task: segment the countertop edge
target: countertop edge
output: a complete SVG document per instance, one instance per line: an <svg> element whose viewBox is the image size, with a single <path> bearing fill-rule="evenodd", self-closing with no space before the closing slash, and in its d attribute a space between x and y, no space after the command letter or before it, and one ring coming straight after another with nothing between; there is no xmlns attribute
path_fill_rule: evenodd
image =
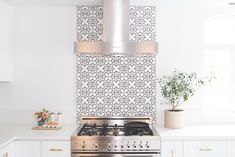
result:
<svg viewBox="0 0 235 157"><path fill-rule="evenodd" d="M78 125L76 124L70 124L64 125L62 129L60 130L54 130L50 131L44 130L31 130L31 125L25 125L15 124L17 125L0 124L1 127L2 125L3 131L1 128L0 133L0 149L2 149L7 146L13 142L22 140L29 141L71 141L71 136L76 132ZM9 132L8 130L9 128Z"/></svg>

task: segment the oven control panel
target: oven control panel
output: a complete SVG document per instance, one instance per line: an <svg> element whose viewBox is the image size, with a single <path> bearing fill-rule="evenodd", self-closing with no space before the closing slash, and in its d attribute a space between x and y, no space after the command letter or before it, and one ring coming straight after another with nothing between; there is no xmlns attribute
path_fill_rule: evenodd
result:
<svg viewBox="0 0 235 157"><path fill-rule="evenodd" d="M94 139L88 140L87 138L86 140L82 139L74 141L72 139L72 148L79 151L149 151L153 150L160 149L160 140L149 139L142 138L144 139L139 140L135 140L127 139L120 140L114 139L116 140L108 139L104 140Z"/></svg>

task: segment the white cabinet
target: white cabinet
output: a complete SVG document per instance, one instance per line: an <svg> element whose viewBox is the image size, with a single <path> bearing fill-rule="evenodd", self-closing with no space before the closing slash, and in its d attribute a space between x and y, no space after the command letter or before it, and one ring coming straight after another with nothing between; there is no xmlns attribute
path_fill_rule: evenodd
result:
<svg viewBox="0 0 235 157"><path fill-rule="evenodd" d="M13 144L9 144L9 145L5 147L0 150L0 157L14 157L14 145Z"/></svg>
<svg viewBox="0 0 235 157"><path fill-rule="evenodd" d="M0 82L12 81L12 65L11 65L12 63L10 54L5 53L1 52L0 53Z"/></svg>
<svg viewBox="0 0 235 157"><path fill-rule="evenodd" d="M68 141L43 141L42 144L42 157L70 157L71 155L70 142Z"/></svg>
<svg viewBox="0 0 235 157"><path fill-rule="evenodd" d="M224 141L187 141L185 142L184 143L184 157L225 157L226 155L226 142Z"/></svg>
<svg viewBox="0 0 235 157"><path fill-rule="evenodd" d="M182 157L183 149L183 142L179 141L164 141L166 142L162 142L162 149L161 147L162 155L160 156L165 157Z"/></svg>
<svg viewBox="0 0 235 157"><path fill-rule="evenodd" d="M15 157L41 157L41 142L39 141L15 141Z"/></svg>
<svg viewBox="0 0 235 157"><path fill-rule="evenodd" d="M227 146L228 156L226 157L235 157L235 141L228 141Z"/></svg>
<svg viewBox="0 0 235 157"><path fill-rule="evenodd" d="M15 157L70 157L71 155L70 141L15 141Z"/></svg>
<svg viewBox="0 0 235 157"><path fill-rule="evenodd" d="M234 142L226 141L220 141L212 140L208 141L204 140L192 140L188 141L162 141L161 156L161 157L235 157L235 140Z"/></svg>
<svg viewBox="0 0 235 157"><path fill-rule="evenodd" d="M1 20L0 29L0 82L3 81L11 81L12 79L12 54L11 56L12 50L12 38L11 40L12 34L12 29L13 23L12 25L13 15L13 8L4 2L1 1L0 4L0 22Z"/></svg>

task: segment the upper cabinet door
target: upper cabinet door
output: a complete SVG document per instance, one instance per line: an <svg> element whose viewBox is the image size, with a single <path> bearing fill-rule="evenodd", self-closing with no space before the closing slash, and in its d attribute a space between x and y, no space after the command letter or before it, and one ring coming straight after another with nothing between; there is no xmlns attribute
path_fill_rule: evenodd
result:
<svg viewBox="0 0 235 157"><path fill-rule="evenodd" d="M7 82L12 81L12 67L11 58L10 53L9 55L6 51L5 53L1 52L1 49L0 51L0 82Z"/></svg>
<svg viewBox="0 0 235 157"><path fill-rule="evenodd" d="M15 157L41 157L41 145L40 141L16 141L15 144Z"/></svg>
<svg viewBox="0 0 235 157"><path fill-rule="evenodd" d="M226 142L222 141L186 141L188 142L184 142L184 157L226 157Z"/></svg>
<svg viewBox="0 0 235 157"><path fill-rule="evenodd" d="M12 35L13 17L13 13L12 6L10 6L3 1L3 3L1 0L0 5L0 28L0 82L3 81L12 81L12 46L13 48Z"/></svg>
<svg viewBox="0 0 235 157"><path fill-rule="evenodd" d="M43 141L42 144L42 157L69 157L71 156L71 152L70 141Z"/></svg>
<svg viewBox="0 0 235 157"><path fill-rule="evenodd" d="M183 157L183 142L179 141L164 141L162 142L161 155L162 153L161 157Z"/></svg>

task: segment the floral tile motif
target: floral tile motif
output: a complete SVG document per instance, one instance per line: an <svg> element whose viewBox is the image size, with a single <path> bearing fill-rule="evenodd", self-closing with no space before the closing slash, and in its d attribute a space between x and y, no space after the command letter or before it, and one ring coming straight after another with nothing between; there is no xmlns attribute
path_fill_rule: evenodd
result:
<svg viewBox="0 0 235 157"><path fill-rule="evenodd" d="M77 7L77 37L78 41L98 41L102 40L103 30L103 8L100 6L79 6L81 7Z"/></svg>
<svg viewBox="0 0 235 157"><path fill-rule="evenodd" d="M118 56L108 56L104 57L100 56L93 56L79 55L77 58L77 101L78 105L77 108L78 113L78 117L83 116L151 116L155 117L156 109L156 68L155 66L156 60L155 56L130 57Z"/></svg>
<svg viewBox="0 0 235 157"><path fill-rule="evenodd" d="M149 6L147 7L143 6L139 6L137 7L131 7L130 10L130 40L133 41L156 41L156 7L154 6Z"/></svg>
<svg viewBox="0 0 235 157"><path fill-rule="evenodd" d="M120 56L94 56L78 55L77 58L77 122L81 116L128 116L126 117L135 116L151 116L154 120L156 117L156 55L151 55L134 57ZM77 9L77 37L78 41L95 41L102 40L103 30L102 22L103 16L102 6L79 6ZM152 40L156 40L155 29L155 7L131 7L130 16L131 14L130 27L130 40L135 41Z"/></svg>
<svg viewBox="0 0 235 157"><path fill-rule="evenodd" d="M103 7L101 6L78 6L77 9L77 39L80 41L101 41L103 36ZM156 39L156 7L154 6L140 6L136 7L131 7L130 10L130 22L129 20L130 26L130 40L133 41L155 41Z"/></svg>

